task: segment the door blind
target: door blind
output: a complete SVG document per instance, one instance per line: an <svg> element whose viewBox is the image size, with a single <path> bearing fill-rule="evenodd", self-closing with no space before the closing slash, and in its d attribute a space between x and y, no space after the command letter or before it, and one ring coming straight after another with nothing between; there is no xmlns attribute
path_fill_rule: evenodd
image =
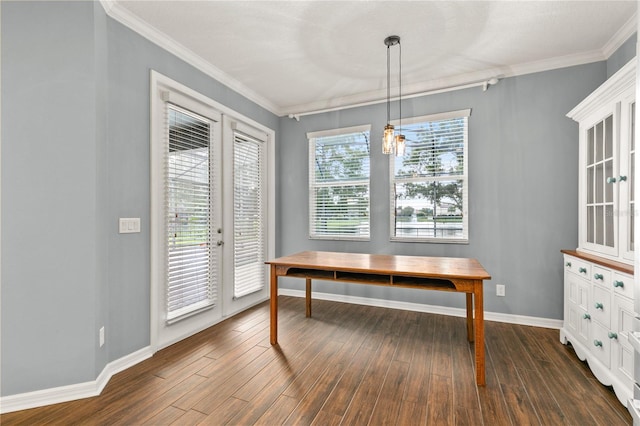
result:
<svg viewBox="0 0 640 426"><path fill-rule="evenodd" d="M167 283L166 290L167 312L167 322L173 322L214 305L216 301L216 251L211 248L211 194L212 190L211 177L211 122L207 119L167 103L168 146L166 151L165 174L165 203L167 239Z"/></svg>
<svg viewBox="0 0 640 426"><path fill-rule="evenodd" d="M264 184L264 167L265 143L235 132L233 146L234 164L233 174L234 186L234 298L238 298L260 290L265 287L264 242L265 217Z"/></svg>

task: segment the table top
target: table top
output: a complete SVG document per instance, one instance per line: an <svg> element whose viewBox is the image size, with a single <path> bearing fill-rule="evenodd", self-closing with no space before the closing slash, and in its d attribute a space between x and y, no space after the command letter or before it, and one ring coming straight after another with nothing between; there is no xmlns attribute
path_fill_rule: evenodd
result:
<svg viewBox="0 0 640 426"><path fill-rule="evenodd" d="M345 272L362 272L378 274L400 275L435 278L454 278L480 280L492 278L476 259L466 258L414 256L334 252L312 251L304 251L291 255L282 257L265 262L265 264L323 270L337 270Z"/></svg>

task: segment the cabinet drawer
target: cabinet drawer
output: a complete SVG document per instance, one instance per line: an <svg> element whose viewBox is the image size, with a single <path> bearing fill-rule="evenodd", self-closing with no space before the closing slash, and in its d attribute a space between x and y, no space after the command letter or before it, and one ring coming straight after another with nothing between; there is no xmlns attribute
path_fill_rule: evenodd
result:
<svg viewBox="0 0 640 426"><path fill-rule="evenodd" d="M611 322L611 313L612 309L611 302L611 292L607 289L597 285L593 285L592 302L589 311L593 319L597 321L605 327L609 329Z"/></svg>
<svg viewBox="0 0 640 426"><path fill-rule="evenodd" d="M591 279L591 264L582 260L565 254L564 259L565 270L573 273L587 279Z"/></svg>
<svg viewBox="0 0 640 426"><path fill-rule="evenodd" d="M589 345L592 353L608 368L610 367L611 348L612 342L608 335L608 330L604 327L596 322L592 322L591 327L591 341Z"/></svg>
<svg viewBox="0 0 640 426"><path fill-rule="evenodd" d="M591 278L592 282L603 286L610 289L611 283L611 270L593 265L591 271Z"/></svg>
<svg viewBox="0 0 640 426"><path fill-rule="evenodd" d="M634 278L629 275L614 271L612 275L612 285L615 293L632 299L633 297L633 283Z"/></svg>

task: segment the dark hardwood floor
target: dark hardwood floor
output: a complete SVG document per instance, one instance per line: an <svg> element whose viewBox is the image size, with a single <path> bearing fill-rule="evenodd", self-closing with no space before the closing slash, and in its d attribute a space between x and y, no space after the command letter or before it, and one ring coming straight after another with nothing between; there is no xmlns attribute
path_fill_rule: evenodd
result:
<svg viewBox="0 0 640 426"><path fill-rule="evenodd" d="M599 384L585 364L579 361L572 349L559 343L557 330L490 322L486 321L487 386L478 388L475 384L473 345L466 341L465 319L429 314L314 300L313 318L305 318L304 299L280 296L279 347L269 345L269 305L264 303L159 352L152 358L114 376L99 397L0 415L1 425L77 424L134 425L199 424L222 425L355 425L450 425L630 425L632 419L610 389Z"/></svg>

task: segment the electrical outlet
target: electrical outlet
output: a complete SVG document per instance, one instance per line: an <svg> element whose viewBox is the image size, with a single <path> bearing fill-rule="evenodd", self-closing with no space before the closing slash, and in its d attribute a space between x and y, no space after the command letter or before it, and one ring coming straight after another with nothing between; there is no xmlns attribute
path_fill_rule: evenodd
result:
<svg viewBox="0 0 640 426"><path fill-rule="evenodd" d="M104 344L105 342L105 328L104 326L100 328L99 333L99 345L101 348Z"/></svg>
<svg viewBox="0 0 640 426"><path fill-rule="evenodd" d="M496 286L496 295L499 296L505 296L505 285L501 285L499 284L497 285Z"/></svg>

